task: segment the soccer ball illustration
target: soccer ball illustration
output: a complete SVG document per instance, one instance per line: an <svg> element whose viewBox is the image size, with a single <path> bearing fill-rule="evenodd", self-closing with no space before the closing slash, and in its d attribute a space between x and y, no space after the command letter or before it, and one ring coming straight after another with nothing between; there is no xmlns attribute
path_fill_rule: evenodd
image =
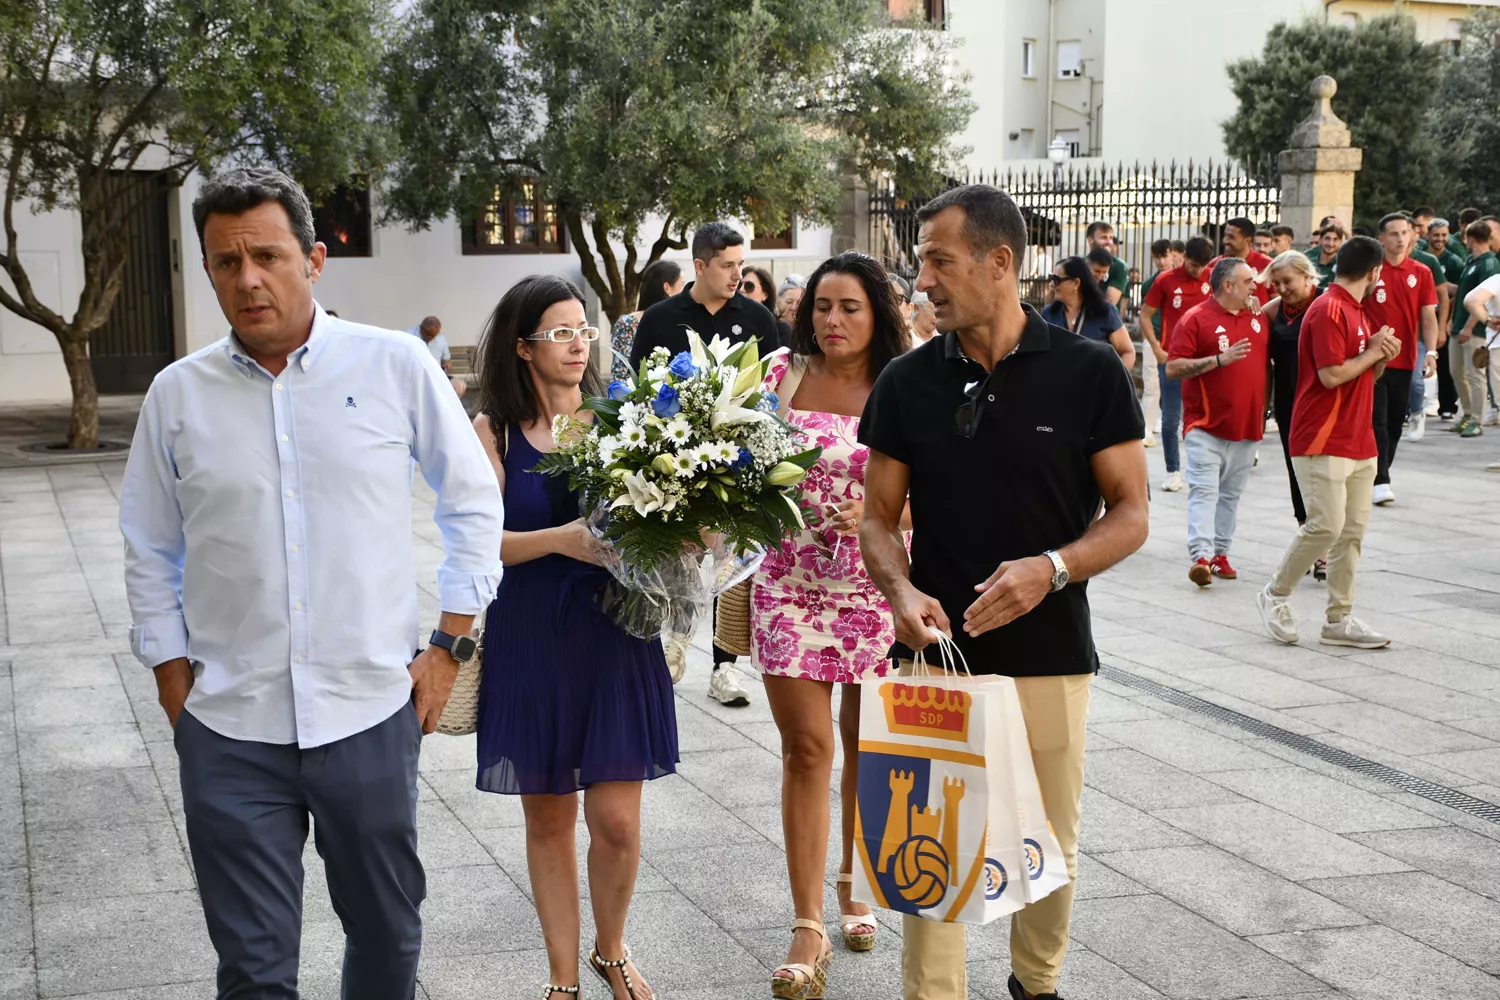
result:
<svg viewBox="0 0 1500 1000"><path fill-rule="evenodd" d="M932 907L942 900L947 892L948 876L948 860L946 852L936 839L921 835L908 838L897 851L893 871L895 885L902 898L921 909Z"/></svg>

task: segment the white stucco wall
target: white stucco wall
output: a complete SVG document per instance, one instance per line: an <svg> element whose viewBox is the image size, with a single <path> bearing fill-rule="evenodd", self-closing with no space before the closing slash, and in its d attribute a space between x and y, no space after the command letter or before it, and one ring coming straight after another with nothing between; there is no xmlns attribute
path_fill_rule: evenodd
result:
<svg viewBox="0 0 1500 1000"><path fill-rule="evenodd" d="M1194 3L1195 14L1185 15L1182 0L1110 0L1105 5L1105 33L1108 67L1102 148L1105 161L1117 162L1221 159L1224 155L1220 123L1234 113L1236 105L1225 69L1227 63L1259 52L1269 29L1276 23L1322 12L1322 0L1262 0L1253 4Z"/></svg>

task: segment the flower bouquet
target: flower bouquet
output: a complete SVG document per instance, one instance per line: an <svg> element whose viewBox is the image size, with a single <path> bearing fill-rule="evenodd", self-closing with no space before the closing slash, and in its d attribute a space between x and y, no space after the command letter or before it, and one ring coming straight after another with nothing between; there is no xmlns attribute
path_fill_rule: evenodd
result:
<svg viewBox="0 0 1500 1000"><path fill-rule="evenodd" d="M766 549L804 525L798 486L822 451L803 447L801 432L777 416L778 400L760 388L771 360L783 351L761 359L755 339L735 346L717 335L706 345L697 333L688 331L689 350L672 357L661 347L642 361L636 382L612 381L607 398L589 397L583 405L595 415L593 423L559 415L553 429L558 448L539 463L535 471L568 478L569 486L580 494L582 511L592 532L604 543L606 567L615 581L605 600L606 609L629 634L652 639L664 630L690 634L696 615L711 597L741 581L756 568Z"/></svg>

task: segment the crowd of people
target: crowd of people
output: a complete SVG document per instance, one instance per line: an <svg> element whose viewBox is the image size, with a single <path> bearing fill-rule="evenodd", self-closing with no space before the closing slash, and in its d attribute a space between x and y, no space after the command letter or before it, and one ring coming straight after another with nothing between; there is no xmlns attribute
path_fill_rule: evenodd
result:
<svg viewBox="0 0 1500 1000"><path fill-rule="evenodd" d="M583 960L615 1000L657 996L624 940L640 851L642 784L675 772L679 758L671 642L631 637L598 608L605 553L564 481L537 473L558 416L589 418L583 401L606 391L582 292L559 276L526 277L504 293L481 334L475 367L479 414L470 422L451 388L440 324L429 317L411 338L325 313L312 294L325 260L305 193L277 171L235 169L206 183L192 208L205 265L231 334L163 371L146 397L121 490L132 650L153 671L179 754L187 833L218 964L218 996L296 997L305 844L310 818L346 937L343 996L412 1000L426 887L417 841L417 760L462 667L480 655L476 789L521 798L527 866L549 966L541 1000L579 994L581 915L576 834L581 796L595 937ZM1470 257L1449 275L1448 223L1433 217L1421 231L1446 280L1414 254L1421 214L1385 216L1376 241L1329 219L1305 253L1289 230L1230 219L1221 255L1207 238L1156 242L1142 309L1144 400L1130 377L1136 353L1119 310L1131 282L1108 223L1089 226L1090 252L1055 264L1045 309L1022 301L1027 226L1013 199L988 185L951 189L920 208L919 272L913 283L853 251L781 282L746 261L743 235L716 222L693 234L690 262L657 261L643 272L637 309L616 320L609 371L626 380L655 349L686 350L688 329L777 352L763 385L781 417L823 450L805 486L806 526L767 554L751 579L749 655L780 733L792 941L768 985L784 1000L824 998L834 955L822 912L836 739L843 747L837 925L847 951L870 951L881 935L868 905L851 898L861 682L910 671L936 630L950 637L973 673L1013 676L1048 821L1075 876L1090 681L1097 670L1086 583L1142 546L1149 523L1146 445L1164 448L1170 492L1187 486L1190 579L1231 579L1235 510L1272 409L1285 451L1298 532L1258 603L1272 637L1297 642L1290 592L1325 557L1329 599L1321 641L1373 648L1386 640L1351 616L1361 538L1402 436L1421 438L1422 384L1450 343L1455 423L1466 437L1483 433L1484 380L1476 349L1500 312L1492 225L1478 218L1462 229ZM1056 1000L1073 902L1072 882L1012 916L1008 991L1015 1000ZM910 1000L967 997L963 926L904 917L901 988ZM419 619L410 531L412 461L434 491L442 547L437 628L413 657ZM727 706L751 698L733 654L716 647L709 694Z"/></svg>

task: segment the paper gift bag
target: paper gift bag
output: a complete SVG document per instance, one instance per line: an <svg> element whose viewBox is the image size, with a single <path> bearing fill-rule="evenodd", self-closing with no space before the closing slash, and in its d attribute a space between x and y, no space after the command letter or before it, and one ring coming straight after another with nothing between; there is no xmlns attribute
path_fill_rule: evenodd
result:
<svg viewBox="0 0 1500 1000"><path fill-rule="evenodd" d="M1015 911L1068 881L1054 838L1048 833L1013 680L947 672L886 679L862 684L858 782L855 819L853 899L938 921L983 924ZM942 643L945 660L952 640Z"/></svg>
<svg viewBox="0 0 1500 1000"><path fill-rule="evenodd" d="M1070 881L1060 845L1047 818L1036 774L1018 695L1014 682L1007 678L1004 686L1007 705L1007 719L1012 721L1004 727L1009 744L1009 759L1013 769L1012 782L1016 792L1018 816L1026 876L1022 881L1026 902L1035 902Z"/></svg>

